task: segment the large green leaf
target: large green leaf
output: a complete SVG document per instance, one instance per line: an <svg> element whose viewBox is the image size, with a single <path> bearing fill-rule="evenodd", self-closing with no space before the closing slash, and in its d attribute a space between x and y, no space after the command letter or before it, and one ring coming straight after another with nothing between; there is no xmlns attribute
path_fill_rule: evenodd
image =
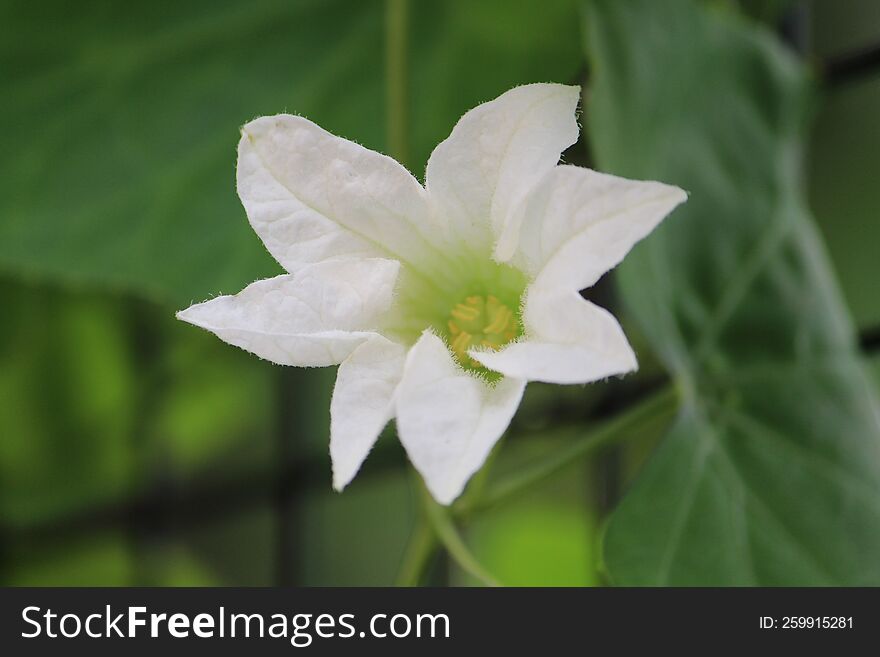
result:
<svg viewBox="0 0 880 657"><path fill-rule="evenodd" d="M250 229L235 194L234 171L238 126L255 116L288 111L307 116L333 132L380 150L384 142L383 3L379 0L158 0L150 3L50 2L12 2L0 7L0 120L4 126L0 167L0 270L43 278L120 287L180 304L221 292L233 292L256 278L279 271ZM478 2L412 2L412 163L419 174L432 145L447 134L462 111L517 83L550 79L573 81L580 63L575 0L547 5L539 0Z"/></svg>
<svg viewBox="0 0 880 657"><path fill-rule="evenodd" d="M165 2L152 3L15 3L4 10L2 111L7 143L0 171L0 265L11 271L125 287L180 302L236 288L277 269L249 228L235 195L234 168L238 126L256 115L287 110L321 114L328 128L352 131L369 125L380 111L381 91L369 82L382 53L376 39L382 21L367 3L258 1L252 2ZM346 103L331 100L344 86Z"/></svg>
<svg viewBox="0 0 880 657"><path fill-rule="evenodd" d="M684 400L680 416L611 519L605 542L605 559L614 580L620 584L725 585L880 584L880 412L874 392L857 358L851 328L800 189L803 132L811 91L802 65L767 32L730 13L684 0L596 0L586 3L587 48L594 82L585 112L600 168L631 177L660 179L689 189L691 199L627 259L619 278L623 298L681 387Z"/></svg>

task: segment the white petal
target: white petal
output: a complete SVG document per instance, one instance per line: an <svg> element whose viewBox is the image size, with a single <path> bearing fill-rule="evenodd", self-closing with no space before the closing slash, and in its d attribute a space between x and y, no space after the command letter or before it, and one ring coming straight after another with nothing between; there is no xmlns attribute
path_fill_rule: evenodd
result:
<svg viewBox="0 0 880 657"><path fill-rule="evenodd" d="M467 112L459 121L448 138L437 146L429 160L426 173L426 187L440 214L463 243L487 249L494 243L494 236L499 234L510 213L530 187L557 163L562 151L577 140L578 130L575 113L579 97L579 87L550 84L531 84L515 88Z"/></svg>
<svg viewBox="0 0 880 657"><path fill-rule="evenodd" d="M494 445L506 429L520 402L525 385L524 381L509 378L503 379L493 386L465 372L457 365L443 341L427 331L409 352L397 395L397 425L400 438L412 463L421 474L432 496L441 504L450 504L462 491L469 478L481 467Z"/></svg>
<svg viewBox="0 0 880 657"><path fill-rule="evenodd" d="M670 211L687 198L686 192L676 187L655 182L633 181L574 166L557 166L541 180L508 226L508 236L502 240L497 256L504 258L511 255L511 244L518 244L518 251L513 262L535 277L547 288L560 287L575 290L591 286L607 271L618 264L634 244L651 232ZM512 232L518 233L518 239L509 237Z"/></svg>
<svg viewBox="0 0 880 657"><path fill-rule="evenodd" d="M331 402L331 426L330 451L333 469L333 485L336 490L341 490L352 480L384 427L393 415L394 394L401 377L406 353L406 348L381 336L375 336L359 346L340 364Z"/></svg>
<svg viewBox="0 0 880 657"><path fill-rule="evenodd" d="M305 264L342 256L394 257L399 260L423 258L437 234L431 227L431 216L424 189L404 168L393 159L331 134L304 118L290 115L257 118L243 127L238 160L238 191L253 227L274 257L291 273Z"/></svg>
<svg viewBox="0 0 880 657"><path fill-rule="evenodd" d="M302 268L295 273L255 282L235 296L223 296L192 306L177 314L178 318L213 332L224 341L279 364L303 366L326 366L340 363L363 341L375 335L374 330L392 303L394 286L399 268L397 261L380 259L328 261Z"/></svg>
<svg viewBox="0 0 880 657"><path fill-rule="evenodd" d="M524 309L523 319L527 337L498 351L473 351L469 354L488 368L510 377L561 384L586 383L635 370L637 366L636 358L617 320L607 311L583 299L579 293L569 290L544 291L533 287L527 293Z"/></svg>

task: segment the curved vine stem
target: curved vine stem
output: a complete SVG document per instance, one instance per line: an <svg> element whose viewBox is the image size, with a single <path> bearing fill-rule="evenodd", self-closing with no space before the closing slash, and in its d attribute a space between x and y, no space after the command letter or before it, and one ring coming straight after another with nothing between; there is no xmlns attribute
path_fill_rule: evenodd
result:
<svg viewBox="0 0 880 657"><path fill-rule="evenodd" d="M464 542L452 517L464 517L504 502L551 477L562 469L607 446L643 435L646 429L659 422L669 421L678 409L679 395L674 386L667 386L572 442L558 451L488 488L482 496L467 496L451 510L436 503L419 478L415 475L422 498L422 521L413 534L398 579L400 585L417 585L421 580L439 541L461 568L487 585L498 586L498 582L476 559Z"/></svg>
<svg viewBox="0 0 880 657"><path fill-rule="evenodd" d="M386 78L386 98L387 144L389 155L405 166L408 166L408 105L407 101L408 91L408 60L407 45L408 23L408 0L386 0L385 22L386 36L385 64Z"/></svg>
<svg viewBox="0 0 880 657"><path fill-rule="evenodd" d="M417 586L422 582L426 571L438 547L437 537L426 517L422 517L417 523L409 540L396 581L396 586L407 587Z"/></svg>
<svg viewBox="0 0 880 657"><path fill-rule="evenodd" d="M679 396L674 386L667 386L579 438L572 441L565 447L532 464L487 489L479 499L456 507L456 514L465 515L488 508L505 501L541 482L576 461L605 447L642 434L648 425L671 418L678 408Z"/></svg>
<svg viewBox="0 0 880 657"><path fill-rule="evenodd" d="M453 560L466 572L473 576L487 586L500 586L499 582L482 566L466 545L455 524L448 509L442 506L435 501L425 487L421 484L423 502L427 518L433 528L436 535Z"/></svg>

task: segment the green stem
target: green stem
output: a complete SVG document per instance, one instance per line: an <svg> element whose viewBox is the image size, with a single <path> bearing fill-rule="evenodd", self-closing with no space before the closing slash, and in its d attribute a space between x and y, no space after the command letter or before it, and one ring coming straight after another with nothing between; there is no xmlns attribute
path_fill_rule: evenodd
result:
<svg viewBox="0 0 880 657"><path fill-rule="evenodd" d="M641 435L650 425L671 419L678 407L679 395L674 387L667 386L554 453L491 487L481 496L469 496L456 505L454 512L460 518L503 502L547 479L578 460L601 449L629 438ZM498 586L497 582L476 559L465 544L448 509L436 503L416 473L415 479L422 494L421 519L412 535L397 581L400 586L413 586L419 584L440 542L460 567L487 585Z"/></svg>
<svg viewBox="0 0 880 657"><path fill-rule="evenodd" d="M388 154L406 167L408 156L408 138L407 85L408 81L407 60L408 0L386 0L385 15L386 48L385 53L386 88L386 133ZM437 537L427 518L423 505L419 505L420 518L411 536L403 558L396 582L400 586L416 586L420 584L432 558L437 549Z"/></svg>
<svg viewBox="0 0 880 657"><path fill-rule="evenodd" d="M577 460L600 449L632 437L640 435L647 426L666 418L671 418L678 407L678 393L672 386L667 386L585 435L573 441L563 449L555 452L493 486L473 505L456 508L456 514L465 514L491 507L512 497L550 477Z"/></svg>
<svg viewBox="0 0 880 657"><path fill-rule="evenodd" d="M396 586L409 587L418 586L422 581L429 564L437 549L437 539L434 531L422 512L422 516L414 529L405 552L396 581Z"/></svg>
<svg viewBox="0 0 880 657"><path fill-rule="evenodd" d="M424 486L422 484L423 504L426 512L426 516L436 535L454 561L466 572L470 574L488 586L500 586L499 582L479 563L466 545L452 519L449 510L436 502Z"/></svg>
<svg viewBox="0 0 880 657"><path fill-rule="evenodd" d="M386 54L385 65L386 71L387 135L389 154L406 167L408 157L408 127L407 84L408 80L407 59L408 0L386 0Z"/></svg>

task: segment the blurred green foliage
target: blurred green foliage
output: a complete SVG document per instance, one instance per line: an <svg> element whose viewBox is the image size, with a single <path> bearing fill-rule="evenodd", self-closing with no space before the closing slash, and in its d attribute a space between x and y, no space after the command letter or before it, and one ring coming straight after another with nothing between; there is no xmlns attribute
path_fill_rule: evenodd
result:
<svg viewBox="0 0 880 657"><path fill-rule="evenodd" d="M15 73L5 81L0 120L17 128L4 134L6 157L0 165L0 269L41 278L110 286L181 304L234 290L278 270L250 229L235 195L234 165L239 126L255 116L289 111L316 119L326 129L381 151L384 140L382 2L287 0L115 3L96 1L72 4L58 0L48 3L15 3L6 9L2 40L15 46L0 51L0 69ZM519 83L536 79L575 80L580 64L573 2L557 2L537 12L535 2L457 2L426 3L413 13L412 99L413 162L418 175L433 147L467 109Z"/></svg>
<svg viewBox="0 0 880 657"><path fill-rule="evenodd" d="M269 584L276 582L280 527L293 527L297 583L384 585L392 581L416 512L402 454L392 435L385 436L359 477L342 496L330 492L327 438L332 370L299 371L282 379L278 369L173 320L174 309L279 271L248 226L234 190L236 127L255 116L289 110L374 149L384 149L383 3L378 0L282 0L127 3L18 0L0 4L0 116L4 121L0 183L0 521L7 543L3 584ZM688 58L713 61L682 50L682 66L670 68L654 48L680 1L650 20L650 7L610 29L614 61L591 61L596 85L587 95L584 117L601 166L685 184L699 209L698 186L676 177L689 155L722 185L737 185L738 162L714 151L702 129L714 112L762 110L774 122L803 107L781 107L786 83L762 70L779 48L765 44L748 54L739 41L726 51L731 72L745 56L744 78L713 100L688 86ZM411 168L420 176L428 155L465 110L519 83L546 80L575 84L586 76L581 27L582 3L575 0L414 1L410 27ZM809 193L859 326L880 323L880 301L868 283L877 277L877 138L878 79L825 94L818 109ZM479 559L506 584L601 584L599 541L605 514L600 466L572 466L543 489L468 522L467 537ZM863 500L846 496L863 431L850 419L842 439L852 450L845 461L836 445L829 449L837 475L805 469L803 480L786 479L788 452L756 452L774 467L753 484L791 485L772 499L809 525L794 524L794 543L757 521L753 536L776 545L806 545L816 527L826 527L826 539L807 548L845 560L840 569L865 566L860 550L876 539L877 517L858 534L850 524L864 512ZM501 475L560 445L556 425L582 426L607 389L532 385L514 423L530 437L509 440L495 467ZM816 50L824 55L880 38L874 3L814 3ZM627 506L617 528L619 562L608 559L612 575L622 581L658 581L654 561L629 551L647 550L663 527L626 528ZM711 546L708 566L674 552L667 581L722 580L715 545L741 556L722 527L705 520L715 507L690 525ZM220 511L172 508L181 517L168 523L135 509L157 499L174 507L193 490L226 490L260 493ZM827 427L849 403L845 381L816 392L805 375L787 394L813 394ZM823 582L800 553L768 561L760 581ZM280 505L272 479L290 455L313 468ZM664 430L659 426L622 454L625 480L637 480L640 469ZM705 501L742 502L741 478L722 469ZM716 36L753 30L739 21L734 2L708 4L717 16ZM633 148L613 158L615 127L607 105L635 113L623 127ZM619 91L663 81L670 87L635 109ZM744 178L760 201L774 194L758 167ZM818 331L837 313L833 300L802 321ZM638 345L640 332L663 351L652 322L626 322ZM771 23L786 2L750 7L750 13ZM644 377L660 373L646 343L638 348ZM686 120L676 135L650 133L673 115ZM781 340L790 328L784 318L758 332ZM795 497L806 484L816 486L808 512ZM740 402L754 409L753 394L766 397L762 387L740 391ZM803 284L795 259L780 284ZM660 161L672 146L680 145L679 162ZM295 435L278 436L286 416L292 420ZM830 576L851 583L850 573L832 568ZM708 134L726 144L743 134ZM451 569L450 583L474 583ZM774 161L773 142L756 147ZM435 581L445 581L443 561L435 565ZM583 142L566 157L581 162ZM701 46L689 33L681 48ZM720 260L737 267L735 252ZM676 215L676 226L697 221ZM654 249L668 248L669 234Z"/></svg>
<svg viewBox="0 0 880 657"><path fill-rule="evenodd" d="M676 424L611 520L606 543L606 559L616 581L624 584L851 585L880 583L880 454L880 405L858 359L852 330L803 199L801 145L809 96L805 69L764 31L681 0L663 3L594 1L589 3L587 42L595 73L590 130L597 159L602 168L630 177L659 179L680 185L692 194L688 204L633 252L619 270L622 295L681 386L685 404ZM663 78L648 74L653 65L668 72Z"/></svg>
<svg viewBox="0 0 880 657"><path fill-rule="evenodd" d="M243 550L238 559L201 544L203 532L179 531L152 541L125 527L101 539L35 546L31 530L75 519L89 520L89 509L110 507L154 490L184 490L188 483L271 472L279 457L275 437L279 403L291 403L298 434L291 449L319 457L321 482L292 523L302 523L301 581L308 583L389 583L412 522L401 458L389 483L356 482L346 497L330 493L326 442L331 370L295 373L292 400L279 394L277 370L172 320L174 307L238 287L278 270L250 229L235 194L234 165L238 126L256 115L287 111L309 116L328 129L381 151L384 141L382 2L293 2L107 3L7 3L2 7L0 65L4 98L0 116L17 129L4 133L6 157L0 165L0 269L7 274L0 293L4 309L0 421L0 509L4 526L26 537L11 552L9 583L271 583L278 519L269 506L251 513L263 519L242 535L237 518L226 519L212 531ZM412 158L418 173L431 150L466 109L515 85L537 79L575 80L582 66L572 1L536 13L537 2L427 3L412 16ZM355 560L350 546L370 544L370 550Z"/></svg>

